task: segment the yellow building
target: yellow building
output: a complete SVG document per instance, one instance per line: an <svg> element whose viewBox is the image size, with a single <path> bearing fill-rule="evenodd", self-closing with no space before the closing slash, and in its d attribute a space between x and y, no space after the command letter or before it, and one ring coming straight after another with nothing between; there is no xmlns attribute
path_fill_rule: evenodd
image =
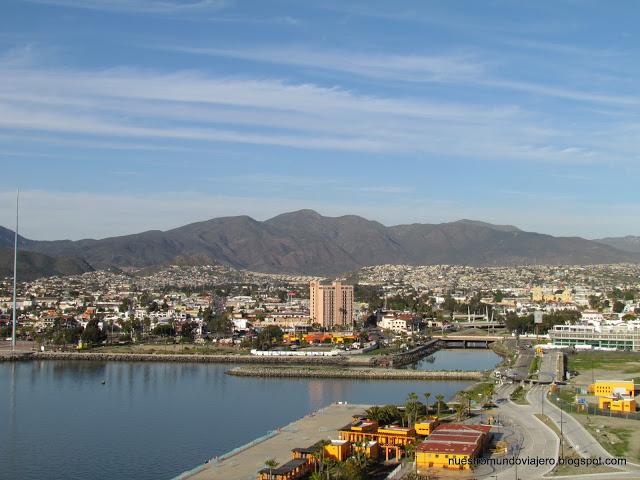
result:
<svg viewBox="0 0 640 480"><path fill-rule="evenodd" d="M481 455L488 443L491 427L486 425L445 424L436 428L429 438L416 447L416 467L419 473L432 468L446 468L460 470L466 470L471 468L473 459Z"/></svg>
<svg viewBox="0 0 640 480"><path fill-rule="evenodd" d="M620 412L636 412L636 403L634 397L622 396L615 396L609 397L601 396L598 398L599 402L599 409Z"/></svg>
<svg viewBox="0 0 640 480"><path fill-rule="evenodd" d="M346 440L330 440L332 442L324 446L324 457L338 461L344 461L350 456L351 452L351 443Z"/></svg>
<svg viewBox="0 0 640 480"><path fill-rule="evenodd" d="M414 427L417 435L422 436L426 436L430 435L433 431L439 424L439 420L437 416L430 416L421 419L415 423Z"/></svg>
<svg viewBox="0 0 640 480"><path fill-rule="evenodd" d="M532 301L535 302L540 302L544 301L544 293L542 287L537 286L532 288L531 292L532 296Z"/></svg>
<svg viewBox="0 0 640 480"><path fill-rule="evenodd" d="M380 427L376 421L362 418L354 418L353 422L338 431L339 438L355 444L361 444L365 442L378 442L380 450L384 450L385 460L392 458L399 460L404 453L404 446L415 443L417 439L415 429L413 428L391 425Z"/></svg>
<svg viewBox="0 0 640 480"><path fill-rule="evenodd" d="M599 397L609 397L615 394L634 397L635 393L635 385L633 380L599 380L588 386L588 391Z"/></svg>
<svg viewBox="0 0 640 480"><path fill-rule="evenodd" d="M369 441L362 444L354 444L352 447L355 452L364 452L365 456L368 458L376 460L380 457L380 448L378 442L374 441Z"/></svg>
<svg viewBox="0 0 640 480"><path fill-rule="evenodd" d="M531 289L532 302L548 302L569 303L573 303L572 289L567 289L559 290L555 291L550 289L544 289L540 286L536 286Z"/></svg>
<svg viewBox="0 0 640 480"><path fill-rule="evenodd" d="M314 465L305 459L293 459L284 464L271 469L267 468L261 469L258 473L258 480L296 480L305 477L314 469Z"/></svg>

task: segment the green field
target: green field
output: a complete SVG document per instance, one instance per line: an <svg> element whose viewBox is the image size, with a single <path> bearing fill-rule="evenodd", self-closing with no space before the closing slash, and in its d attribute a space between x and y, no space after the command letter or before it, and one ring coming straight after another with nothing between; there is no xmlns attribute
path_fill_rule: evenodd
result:
<svg viewBox="0 0 640 480"><path fill-rule="evenodd" d="M631 373L634 371L640 371L640 352L581 352L568 355L568 370L583 372L590 369L602 369L619 370Z"/></svg>

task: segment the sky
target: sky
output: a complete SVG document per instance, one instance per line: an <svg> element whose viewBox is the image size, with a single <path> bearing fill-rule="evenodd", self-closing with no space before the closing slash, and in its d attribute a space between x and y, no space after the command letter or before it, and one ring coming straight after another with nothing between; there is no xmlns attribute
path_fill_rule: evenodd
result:
<svg viewBox="0 0 640 480"><path fill-rule="evenodd" d="M432 1L140 0L2 0L0 11L0 225L14 228L15 188L21 188L21 234L34 239L95 238L169 228L220 216L249 215L259 220L307 207L329 216L356 214L390 225L415 222L438 223L465 218L515 225L528 231L593 238L639 234L640 201L635 187L640 177L640 49L638 25L640 3L633 1L605 2L585 0L521 1Z"/></svg>

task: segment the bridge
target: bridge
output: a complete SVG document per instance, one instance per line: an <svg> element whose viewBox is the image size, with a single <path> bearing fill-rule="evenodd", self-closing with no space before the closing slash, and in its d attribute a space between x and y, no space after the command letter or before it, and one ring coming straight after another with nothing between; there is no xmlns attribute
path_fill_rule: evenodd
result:
<svg viewBox="0 0 640 480"><path fill-rule="evenodd" d="M489 321L480 319L482 320L460 321L455 321L456 325L462 328L478 328L482 329L499 328L504 328L505 324L503 322L495 321Z"/></svg>
<svg viewBox="0 0 640 480"><path fill-rule="evenodd" d="M489 344L497 341L501 341L505 338L501 336L481 335L433 335L432 338L440 341L448 348L488 348Z"/></svg>

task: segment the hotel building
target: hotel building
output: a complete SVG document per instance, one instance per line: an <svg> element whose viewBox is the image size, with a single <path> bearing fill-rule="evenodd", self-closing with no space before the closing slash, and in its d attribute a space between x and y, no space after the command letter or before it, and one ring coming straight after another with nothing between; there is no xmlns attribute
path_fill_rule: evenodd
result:
<svg viewBox="0 0 640 480"><path fill-rule="evenodd" d="M322 284L318 281L310 281L310 315L312 323L317 323L326 328L351 326L353 322L353 308L354 288L350 285L343 285L339 282L334 282L330 284Z"/></svg>

